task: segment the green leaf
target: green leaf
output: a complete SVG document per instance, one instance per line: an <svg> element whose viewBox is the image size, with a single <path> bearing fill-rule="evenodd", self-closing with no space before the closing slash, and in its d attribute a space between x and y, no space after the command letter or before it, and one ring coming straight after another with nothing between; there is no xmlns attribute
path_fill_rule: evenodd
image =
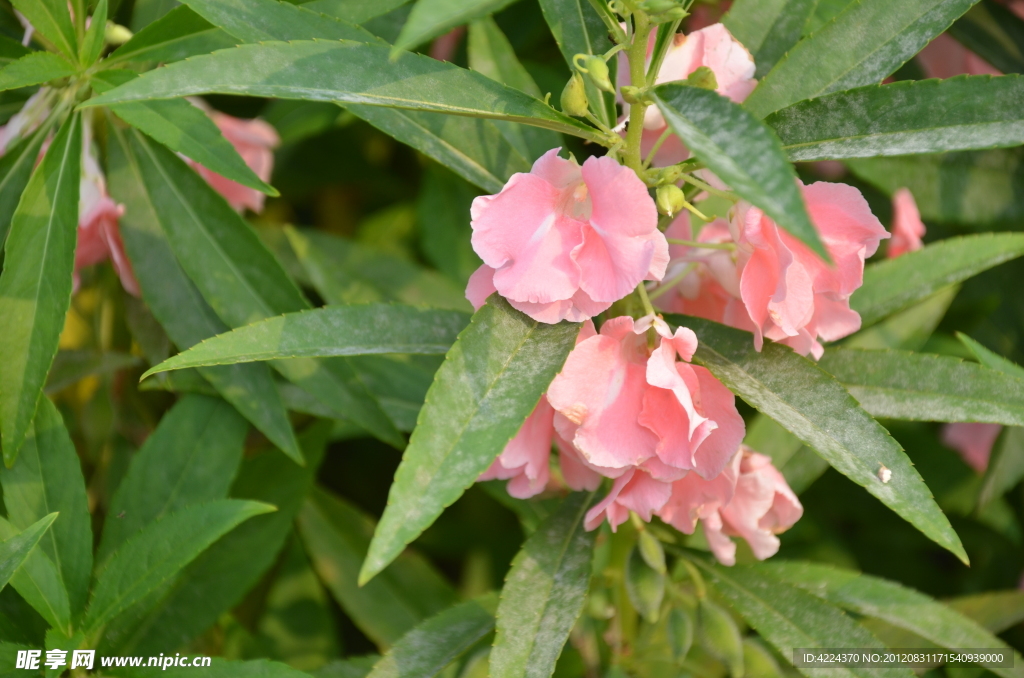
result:
<svg viewBox="0 0 1024 678"><path fill-rule="evenodd" d="M4 588L28 557L43 535L57 517L58 513L51 513L25 529L15 536L3 540L0 544L0 589Z"/></svg>
<svg viewBox="0 0 1024 678"><path fill-rule="evenodd" d="M300 434L301 451L308 464L302 468L277 450L269 449L244 460L230 491L231 498L261 501L278 507L277 511L250 519L217 541L187 566L155 605L143 602L108 625L105 634L105 641L120 654L155 655L162 651L187 645L217 622L220 616L239 604L273 565L287 537L291 533L295 519L311 487L331 429L330 422L320 421Z"/></svg>
<svg viewBox="0 0 1024 678"><path fill-rule="evenodd" d="M104 60L103 65L109 67L125 62L158 62L169 63L189 57L235 46L238 40L206 20L186 6L179 6L138 32L127 42L114 51Z"/></svg>
<svg viewBox="0 0 1024 678"><path fill-rule="evenodd" d="M0 159L0 249L2 249L11 226L12 219L22 195L28 183L43 143L52 127L44 123L36 132L21 140L7 151Z"/></svg>
<svg viewBox="0 0 1024 678"><path fill-rule="evenodd" d="M914 421L983 422L1024 426L1024 381L958 358L905 351L828 348L819 362L820 367L834 376L858 401L864 409L874 417Z"/></svg>
<svg viewBox="0 0 1024 678"><path fill-rule="evenodd" d="M0 66L5 66L13 62L32 52L20 43L6 36L0 36Z"/></svg>
<svg viewBox="0 0 1024 678"><path fill-rule="evenodd" d="M978 509L986 507L995 499L1002 496L1016 485L1024 476L1024 429L1017 427L1010 427L1003 432L992 452L978 495Z"/></svg>
<svg viewBox="0 0 1024 678"><path fill-rule="evenodd" d="M700 343L694 359L754 408L769 416L798 437L837 470L861 486L931 539L966 563L967 557L959 538L906 454L889 433L867 414L837 381L812 362L780 344L766 342L761 353L754 350L751 334L700 319L682 316L669 316L670 322L693 329ZM883 484L878 475L883 466L891 471L891 481Z"/></svg>
<svg viewBox="0 0 1024 678"><path fill-rule="evenodd" d="M54 394L69 386L74 384L87 377L112 374L118 371L136 366L141 362L139 357L126 353L85 350L75 350L71 351L58 351L48 377L44 392L49 395Z"/></svg>
<svg viewBox="0 0 1024 678"><path fill-rule="evenodd" d="M37 548L31 552L9 581L11 585L32 609L53 628L71 629L71 614L67 591L53 562L41 549ZM21 532L5 519L0 518L0 539L10 539L15 537Z"/></svg>
<svg viewBox="0 0 1024 678"><path fill-rule="evenodd" d="M751 52L756 66L755 78L763 78L775 65L800 39L818 4L817 0L736 0L722 21L735 39Z"/></svg>
<svg viewBox="0 0 1024 678"><path fill-rule="evenodd" d="M244 42L262 42L272 40L354 40L362 42L381 42L376 36L362 28L308 9L303 6L275 0L181 0L189 7L212 24L217 26Z"/></svg>
<svg viewBox="0 0 1024 678"><path fill-rule="evenodd" d="M83 626L90 635L99 630L116 615L175 577L186 565L219 538L249 518L276 510L273 506L260 502L231 499L223 499L184 507L149 524L131 540L125 542L110 558L105 568L98 575Z"/></svg>
<svg viewBox="0 0 1024 678"><path fill-rule="evenodd" d="M948 32L968 49L976 54L1003 73L1024 73L1024 24L1018 16L994 0L982 0L951 26Z"/></svg>
<svg viewBox="0 0 1024 678"><path fill-rule="evenodd" d="M517 432L563 364L576 339L580 325L566 322L555 325L540 323L511 308L505 300L494 294L460 335L436 375L389 493L388 503L360 573L360 583L365 583L382 570L468 488L496 457Z"/></svg>
<svg viewBox="0 0 1024 678"><path fill-rule="evenodd" d="M14 463L40 399L47 372L53 360L70 301L77 222L80 161L82 143L81 116L73 115L61 128L41 163L35 168L14 214L6 246L6 264L0 277L0 312L9 330L0 334L0 430L5 464Z"/></svg>
<svg viewBox="0 0 1024 678"><path fill-rule="evenodd" d="M70 4L65 0L12 0L13 7L20 12L31 23L35 30L48 39L68 58L74 60L78 57L77 39L70 12Z"/></svg>
<svg viewBox="0 0 1024 678"><path fill-rule="evenodd" d="M974 647L980 648L1009 649L1007 645L975 622L952 609L914 590L877 577L808 562L790 561L778 561L755 566L760 570L793 586L804 589L833 604L858 614L881 619L896 626L910 631L944 648L951 649ZM1019 675L1019 671L1011 668L989 668L995 674L1008 678ZM1015 651L1014 661L1018 666L1023 659Z"/></svg>
<svg viewBox="0 0 1024 678"><path fill-rule="evenodd" d="M765 121L779 136L790 160L795 161L902 155L1015 146L1024 143L1024 76L961 76L945 80L905 81L838 92L798 103L773 113Z"/></svg>
<svg viewBox="0 0 1024 678"><path fill-rule="evenodd" d="M595 533L584 530L584 517L593 494L575 493L564 500L556 511L543 522L526 541L514 560L506 578L497 612L497 633L490 657L490 675L494 678L550 678L571 630L584 607L590 582Z"/></svg>
<svg viewBox="0 0 1024 678"><path fill-rule="evenodd" d="M945 600L945 604L967 617L975 621L992 633L1001 633L1024 619L1024 592L1017 590L996 591L957 597Z"/></svg>
<svg viewBox="0 0 1024 678"><path fill-rule="evenodd" d="M145 74L111 91L85 102L84 106L108 105L209 93L240 94L277 98L373 105L513 121L542 127L596 141L603 140L602 134L591 127L558 112L540 101L479 74L423 55L404 53L392 62L387 46L349 41L295 41L286 43L272 42L242 46L172 64Z"/></svg>
<svg viewBox="0 0 1024 678"><path fill-rule="evenodd" d="M417 0L393 47L393 54L416 47L452 29L497 12L515 0Z"/></svg>
<svg viewBox="0 0 1024 678"><path fill-rule="evenodd" d="M388 13L409 2L409 0L376 0L370 3L363 0L315 0L305 4L308 9L338 18L352 24L363 24L370 20Z"/></svg>
<svg viewBox="0 0 1024 678"><path fill-rule="evenodd" d="M248 424L231 406L222 400L201 395L188 395L181 399L160 421L158 426L135 455L108 508L100 545L97 551L97 572L101 572L108 557L124 543L147 525L169 513L190 505L226 497L232 480L241 460Z"/></svg>
<svg viewBox="0 0 1024 678"><path fill-rule="evenodd" d="M0 479L8 519L14 528L22 530L55 511L60 515L40 543L40 551L47 556L56 568L56 574L65 591L72 617L78 616L84 606L92 570L92 531L84 478L78 456L57 409L48 399L43 397L17 463L10 469L0 469ZM62 609L61 603L50 598L54 610Z"/></svg>
<svg viewBox="0 0 1024 678"><path fill-rule="evenodd" d="M664 572L658 572L645 561L639 548L632 548L626 561L624 574L626 591L630 602L633 607L647 623L654 624L658 621L666 586L666 576Z"/></svg>
<svg viewBox="0 0 1024 678"><path fill-rule="evenodd" d="M428 261L460 285L465 285L482 262L471 246L471 205L478 192L466 182L440 167L431 165L425 168L422 187L417 200L417 213L421 248Z"/></svg>
<svg viewBox="0 0 1024 678"><path fill-rule="evenodd" d="M850 307L861 315L861 327L867 327L890 315L930 296L942 288L967 279L994 266L1024 254L1024 234L987 234L946 239L900 257L868 265L865 269L864 284L851 296Z"/></svg>
<svg viewBox="0 0 1024 678"><path fill-rule="evenodd" d="M108 17L108 0L98 0L93 10L90 19L90 24L86 31L83 42L81 46L80 61L84 66L92 66L99 58L105 46L105 33Z"/></svg>
<svg viewBox="0 0 1024 678"><path fill-rule="evenodd" d="M705 572L710 584L741 614L745 621L786 658L792 657L794 648L835 648L850 647L884 650L883 644L868 631L841 610L801 589L764 574L758 568L742 565L726 568L694 558L693 562ZM837 678L909 678L914 675L910 670L894 668L838 668L831 669L831 675ZM819 675L815 670L803 670L806 676Z"/></svg>
<svg viewBox="0 0 1024 678"><path fill-rule="evenodd" d="M217 657L213 657L209 666L203 666L198 670L207 678L309 678L309 674L293 668L283 663L262 659L246 661L230 661ZM188 677L197 673L197 667L190 666L168 667L157 666L149 667L143 666L118 671L118 675L130 678Z"/></svg>
<svg viewBox="0 0 1024 678"><path fill-rule="evenodd" d="M234 147L223 135L211 118L202 110L183 99L170 100L121 105L109 107L118 117L174 151L182 154L226 178L272 196L279 195L276 190L261 180L245 162ZM136 77L134 73L124 70L108 70L97 74L92 80L98 92L107 91Z"/></svg>
<svg viewBox="0 0 1024 678"><path fill-rule="evenodd" d="M176 260L162 224L166 216L154 201L154 196L145 186L138 163L123 130L110 124L110 142L108 146L108 165L110 189L115 200L127 207L119 222L119 229L145 301L155 317L178 348L184 350L207 338L230 330L208 305ZM242 364L230 366L203 368L199 371L215 389L272 442L297 462L302 459L288 416L268 366L260 364Z"/></svg>
<svg viewBox="0 0 1024 678"><path fill-rule="evenodd" d="M495 623L494 611L498 603L497 597L493 592L475 599L456 605L418 624L393 645L368 674L368 678L431 678L439 673L449 664L494 629Z"/></svg>
<svg viewBox="0 0 1024 678"><path fill-rule="evenodd" d="M56 54L48 52L33 52L22 57L0 70L0 91L35 85L58 79L69 77L76 73L76 68L65 59Z"/></svg>
<svg viewBox="0 0 1024 678"><path fill-rule="evenodd" d="M1017 379L1024 379L1024 368L996 353L990 350L965 334L957 332L957 337L982 365Z"/></svg>
<svg viewBox="0 0 1024 678"><path fill-rule="evenodd" d="M327 357L395 353L422 354L445 354L459 333L468 323L470 315L454 311L434 310L394 304L367 304L347 306L332 306L275 317L249 325L211 339L148 370L142 378L160 372L183 368L302 357Z"/></svg>
<svg viewBox="0 0 1024 678"><path fill-rule="evenodd" d="M775 135L763 124L738 105L712 91L677 83L669 83L652 89L652 97L671 128L704 164L739 195L762 209L766 214L828 261L829 257L808 215L792 166L788 163Z"/></svg>
<svg viewBox="0 0 1024 678"><path fill-rule="evenodd" d="M393 644L420 622L453 604L457 595L440 575L420 556L411 551L403 552L392 565L371 581L362 586L357 585L357 577L374 529L373 521L349 504L320 490L314 490L298 517L298 526L306 548L320 577L355 625L373 641L383 647Z"/></svg>
<svg viewBox="0 0 1024 678"><path fill-rule="evenodd" d="M129 138L132 158L157 214L160 225L178 261L218 316L229 325L235 327L280 314L306 309L310 306L278 262L262 243L251 227L200 177L172 152L134 133ZM379 404L357 377L346 358L319 360L301 358L273 363L274 368L344 418L353 420L384 441L399 448L404 446L404 440Z"/></svg>
<svg viewBox="0 0 1024 678"><path fill-rule="evenodd" d="M901 311L897 312L844 340L841 345L846 348L879 349L890 348L910 350L921 350L939 325L960 290L960 284L954 284L946 287Z"/></svg>
<svg viewBox="0 0 1024 678"><path fill-rule="evenodd" d="M853 3L831 21L795 46L764 78L743 104L756 117L761 118L797 102L830 93L882 82L971 7L978 0L905 0L894 3L887 0L862 0Z"/></svg>

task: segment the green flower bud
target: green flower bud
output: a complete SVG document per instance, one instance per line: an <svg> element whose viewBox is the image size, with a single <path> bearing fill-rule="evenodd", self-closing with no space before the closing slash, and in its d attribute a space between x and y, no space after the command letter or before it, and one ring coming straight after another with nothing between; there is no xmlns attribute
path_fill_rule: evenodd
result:
<svg viewBox="0 0 1024 678"><path fill-rule="evenodd" d="M698 610L697 636L703 649L726 664L733 678L741 678L744 674L743 651L742 642L739 630L734 620L723 608L704 597L700 602Z"/></svg>
<svg viewBox="0 0 1024 678"><path fill-rule="evenodd" d="M672 184L658 186L656 193L656 204L659 212L668 216L673 216L683 209L685 205L685 196L682 190L678 187Z"/></svg>
<svg viewBox="0 0 1024 678"><path fill-rule="evenodd" d="M666 23L684 18L689 14L681 7L674 7L659 14L651 16L651 20L657 23Z"/></svg>
<svg viewBox="0 0 1024 678"><path fill-rule="evenodd" d="M584 61L584 65L585 71L593 83L600 89L610 93L614 93L614 88L611 83L609 76L609 70L607 65L601 57L597 56L588 56Z"/></svg>
<svg viewBox="0 0 1024 678"><path fill-rule="evenodd" d="M649 14L660 14L679 7L678 3L673 0L645 0L638 5L640 9Z"/></svg>
<svg viewBox="0 0 1024 678"><path fill-rule="evenodd" d="M644 530L639 533L638 540L638 548L645 562L653 569L661 574L667 574L667 569L664 551L662 547L661 542L648 531Z"/></svg>
<svg viewBox="0 0 1024 678"><path fill-rule="evenodd" d="M125 43L133 37L133 33L128 28L110 21L108 21L104 28L104 38L106 42L111 45L120 45Z"/></svg>
<svg viewBox="0 0 1024 678"><path fill-rule="evenodd" d="M667 633L670 647L675 660L678 664L685 659L693 643L694 631L694 622L689 611L677 608L673 608L669 613L667 623Z"/></svg>
<svg viewBox="0 0 1024 678"><path fill-rule="evenodd" d="M584 117L588 111L588 101L582 76L578 73L574 73L566 85L561 94L561 110L568 115L576 117Z"/></svg>
<svg viewBox="0 0 1024 678"><path fill-rule="evenodd" d="M701 66L689 75L686 80L687 84L696 87L716 91L718 87L717 79L713 71L708 66Z"/></svg>

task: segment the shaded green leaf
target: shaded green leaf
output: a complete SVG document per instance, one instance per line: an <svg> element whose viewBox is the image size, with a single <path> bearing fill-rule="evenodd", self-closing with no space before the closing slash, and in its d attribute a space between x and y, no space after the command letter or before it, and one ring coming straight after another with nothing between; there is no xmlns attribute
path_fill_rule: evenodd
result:
<svg viewBox="0 0 1024 678"><path fill-rule="evenodd" d="M704 571L710 583L743 617L746 622L785 657L792 657L794 648L835 648L850 647L884 650L884 645L867 630L838 608L801 589L764 574L755 567L740 565L729 568L709 564L699 559L691 560ZM852 668L836 667L832 671L833 676L845 678L854 676L863 678L898 677L910 678L913 674L909 669L891 668ZM818 675L814 670L803 670L806 675Z"/></svg>
<svg viewBox="0 0 1024 678"><path fill-rule="evenodd" d="M13 216L23 193L27 185L43 144L51 129L49 124L44 123L36 132L21 140L0 157L0 249L2 249L11 226Z"/></svg>
<svg viewBox="0 0 1024 678"><path fill-rule="evenodd" d="M1024 429L1017 427L1010 427L1003 432L992 451L978 496L978 508L982 509L1017 485L1024 476Z"/></svg>
<svg viewBox="0 0 1024 678"><path fill-rule="evenodd" d="M712 91L677 83L671 83L654 88L652 96L672 130L678 134L699 159L738 194L760 208L788 231L826 259L830 259L808 215L792 166L788 163L776 137L769 129L738 105Z"/></svg>
<svg viewBox="0 0 1024 678"><path fill-rule="evenodd" d="M401 554L391 566L363 586L357 585L357 577L374 529L373 521L355 508L338 498L316 489L305 504L298 518L300 532L315 569L335 598L359 629L380 646L385 647L394 643L421 621L448 607L456 601L455 593L439 574L420 556L411 551Z"/></svg>
<svg viewBox="0 0 1024 678"><path fill-rule="evenodd" d="M1024 379L1024 368L985 347L981 344L963 333L958 332L956 336L981 364L989 368L1000 372L1008 376L1018 379Z"/></svg>
<svg viewBox="0 0 1024 678"><path fill-rule="evenodd" d="M769 72L775 65L801 38L818 4L818 0L736 0L722 21L735 39L751 52L756 66L755 77L760 78Z"/></svg>
<svg viewBox="0 0 1024 678"><path fill-rule="evenodd" d="M51 559L41 549L37 548L31 552L20 568L16 571L10 580L11 587L16 590L21 597L50 626L54 628L71 629L70 602L59 572ZM18 535L20 531L5 519L0 518L0 538L9 539Z"/></svg>
<svg viewBox="0 0 1024 678"><path fill-rule="evenodd" d="M0 589L6 586L12 577L29 555L47 530L57 517L58 513L52 513L26 528L15 536L4 539L0 544Z"/></svg>
<svg viewBox="0 0 1024 678"><path fill-rule="evenodd" d="M42 399L17 463L10 469L0 469L0 479L8 520L17 529L24 529L53 512L60 513L58 518L40 542L40 551L50 559L66 594L72 617L77 616L84 607L92 569L92 531L85 484L78 456L57 409L46 397ZM58 610L62 607L60 601L51 598L51 608Z"/></svg>
<svg viewBox="0 0 1024 678"><path fill-rule="evenodd" d="M153 314L178 348L184 350L207 338L230 330L209 306L176 260L162 224L166 216L157 205L142 178L141 171L123 130L111 124L108 157L110 188L114 199L127 207L119 222L119 229L144 298ZM294 459L299 460L301 456L283 403L275 385L269 367L261 364L241 364L230 366L202 368L201 374L215 389L272 442Z"/></svg>
<svg viewBox="0 0 1024 678"><path fill-rule="evenodd" d="M39 33L49 39L68 59L78 59L78 43L70 12L70 4L64 0L12 0L13 7L20 12Z"/></svg>
<svg viewBox="0 0 1024 678"><path fill-rule="evenodd" d="M449 664L495 628L494 611L498 603L497 596L491 593L454 606L420 623L397 641L377 663L369 674L367 678L431 678L439 673Z"/></svg>
<svg viewBox="0 0 1024 678"><path fill-rule="evenodd" d="M26 46L6 36L0 36L0 66L5 66L12 62L17 60L31 52Z"/></svg>
<svg viewBox="0 0 1024 678"><path fill-rule="evenodd" d="M295 41L287 43L265 43L246 45L172 64L145 74L111 91L85 102L86 106L107 105L208 93L241 94L278 98L374 105L513 121L539 126L596 141L604 138L598 131L553 109L537 99L496 82L480 74L418 54L404 53L392 62L387 46L349 41Z"/></svg>
<svg viewBox="0 0 1024 678"><path fill-rule="evenodd" d="M1024 619L1024 592L1017 590L996 591L957 597L945 600L945 604L967 617L972 619L992 633L1001 633Z"/></svg>
<svg viewBox="0 0 1024 678"><path fill-rule="evenodd" d="M745 108L760 118L799 101L838 91L879 83L894 72L973 5L978 0L905 0L895 3L884 0L862 0L851 4L831 21L795 46L764 78L744 103Z"/></svg>
<svg viewBox="0 0 1024 678"><path fill-rule="evenodd" d="M80 62L86 66L92 66L99 58L105 47L105 34L108 18L108 0L98 0L93 7L92 12L81 47L80 54ZM115 5L114 11L118 10Z"/></svg>
<svg viewBox="0 0 1024 678"><path fill-rule="evenodd" d="M379 42L378 38L365 29L317 12L300 5L274 0L181 0L190 8L208 21L244 42L261 42L271 40L353 40L365 42Z"/></svg>
<svg viewBox="0 0 1024 678"><path fill-rule="evenodd" d="M309 674L293 668L283 663L262 659L246 661L231 661L215 657L211 659L210 665L201 668L202 674L208 678L308 678ZM164 676L173 677L180 676L185 677L196 674L196 666L170 666L165 668L161 666L147 667L143 666L118 671L118 675L128 678L156 678Z"/></svg>
<svg viewBox="0 0 1024 678"><path fill-rule="evenodd" d="M225 497L239 465L248 428L247 422L228 404L222 400L201 395L188 395L181 399L160 421L158 426L135 455L108 508L100 545L97 551L97 571L101 572L107 558L125 542L147 525L169 513L190 505Z"/></svg>
<svg viewBox="0 0 1024 678"><path fill-rule="evenodd" d="M912 350L919 350L923 348L936 329L960 290L959 283L941 289L927 298L891 315L867 328L858 332L841 343L846 348L879 349L889 348Z"/></svg>
<svg viewBox="0 0 1024 678"><path fill-rule="evenodd" d="M0 430L5 464L14 463L41 397L46 375L56 353L58 341L70 301L78 211L79 174L82 143L81 117L75 114L62 126L41 163L34 169L13 217L6 245L6 264L0 277L0 312L9 330L0 334Z"/></svg>
<svg viewBox="0 0 1024 678"><path fill-rule="evenodd" d="M929 296L946 286L960 282L994 266L1024 254L1024 234L988 234L946 239L900 257L871 264L865 267L864 284L851 296L850 307L861 315L861 327L867 327L887 316Z"/></svg>
<svg viewBox="0 0 1024 678"><path fill-rule="evenodd" d="M411 0L376 0L370 3L363 0L314 0L305 5L308 9L335 17L353 24L362 24L370 20L388 13L407 3Z"/></svg>
<svg viewBox="0 0 1024 678"><path fill-rule="evenodd" d="M982 0L951 26L948 32L971 51L1003 73L1024 73L1024 22L1010 10L994 0Z"/></svg>
<svg viewBox="0 0 1024 678"><path fill-rule="evenodd" d="M631 604L644 620L651 624L656 623L659 618L666 585L666 576L664 572L658 572L646 562L639 548L633 547L626 561L624 574L626 591Z"/></svg>
<svg viewBox="0 0 1024 678"><path fill-rule="evenodd" d="M394 53L416 47L454 28L468 23L496 12L511 4L512 0L417 0L394 45Z"/></svg>
<svg viewBox="0 0 1024 678"><path fill-rule="evenodd" d="M469 323L469 315L455 311L434 310L394 304L368 304L345 306L332 306L279 316L255 323L207 340L147 371L143 377L159 372L183 368L302 357L333 357L388 353L443 354L450 348L457 335Z"/></svg>
<svg viewBox="0 0 1024 678"><path fill-rule="evenodd" d="M791 161L887 156L1015 146L1024 143L1024 75L1005 76L961 76L945 80L905 81L838 92L798 103L773 113L765 121L778 135Z"/></svg>
<svg viewBox="0 0 1024 678"><path fill-rule="evenodd" d="M834 376L858 401L865 410L875 417L916 421L983 422L1024 426L1024 381L958 358L905 351L828 348L819 362L820 367Z"/></svg>
<svg viewBox="0 0 1024 678"><path fill-rule="evenodd" d="M122 545L110 558L105 568L98 575L83 626L92 633L100 629L116 615L144 597L177 575L179 571L220 537L249 518L276 510L273 506L260 502L231 499L223 499L184 507L149 524L136 536Z"/></svg>
<svg viewBox="0 0 1024 678"><path fill-rule="evenodd" d="M360 574L362 584L381 571L475 481L516 433L567 358L581 325L565 322L554 325L540 323L511 308L505 300L494 294L459 336L435 377L389 494L388 503Z"/></svg>
<svg viewBox="0 0 1024 678"><path fill-rule="evenodd" d="M423 184L417 203L417 213L421 247L428 261L462 286L483 262L472 248L471 240L470 211L472 202L478 193L472 186L440 167L428 166L424 171Z"/></svg>
<svg viewBox="0 0 1024 678"><path fill-rule="evenodd" d="M960 540L909 458L889 433L867 414L837 381L812 362L775 343L766 342L761 352L755 351L751 334L700 319L681 316L670 316L672 323L693 329L701 343L694 360L708 369L729 388L756 409L769 416L794 434L826 460L838 471L860 485L928 537L966 562L967 558ZM891 471L891 479L884 484L878 476L883 466Z"/></svg>
<svg viewBox="0 0 1024 678"><path fill-rule="evenodd" d="M140 363L139 357L126 353L83 350L74 350L70 351L58 351L46 381L45 394L53 394L87 377L105 375L136 366Z"/></svg>
<svg viewBox="0 0 1024 678"><path fill-rule="evenodd" d="M239 41L226 32L215 26L186 6L179 6L139 31L127 42L111 53L103 62L108 67L124 62L172 62L189 57L235 46Z"/></svg>
<svg viewBox="0 0 1024 678"><path fill-rule="evenodd" d="M593 494L575 493L564 500L555 512L548 517L526 541L514 560L506 578L497 612L497 633L490 657L490 675L494 678L549 678L554 672L556 663L571 630L584 607L589 586L595 533L584 530L584 518Z"/></svg>
<svg viewBox="0 0 1024 678"><path fill-rule="evenodd" d="M69 77L76 73L75 67L59 55L48 52L33 52L22 57L0 70L0 91L35 85L58 79Z"/></svg>

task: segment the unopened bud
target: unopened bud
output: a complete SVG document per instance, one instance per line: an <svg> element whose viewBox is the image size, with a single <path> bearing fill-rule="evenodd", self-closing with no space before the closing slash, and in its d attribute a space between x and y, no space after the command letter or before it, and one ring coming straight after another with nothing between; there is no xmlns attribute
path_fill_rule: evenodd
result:
<svg viewBox="0 0 1024 678"><path fill-rule="evenodd" d="M639 4L639 8L649 14L660 14L678 7L678 3L673 0L645 0Z"/></svg>
<svg viewBox="0 0 1024 678"><path fill-rule="evenodd" d="M667 23L685 18L688 14L682 7L674 7L662 13L650 17L654 23Z"/></svg>
<svg viewBox="0 0 1024 678"><path fill-rule="evenodd" d="M742 678L744 670L742 641L738 627L727 611L706 598L702 598L698 608L698 624L697 635L703 648L710 654L719 659L729 667L732 678Z"/></svg>
<svg viewBox="0 0 1024 678"><path fill-rule="evenodd" d="M634 86L624 86L620 88L623 99L626 103L633 104L640 104L643 100L643 91L640 87Z"/></svg>
<svg viewBox="0 0 1024 678"><path fill-rule="evenodd" d="M660 541L645 529L638 534L638 549L645 562L653 569L661 574L667 574L666 561L664 551ZM652 325L660 321L664 325L666 330L668 329L663 320L659 318L652 318Z"/></svg>
<svg viewBox="0 0 1024 678"><path fill-rule="evenodd" d="M659 212L668 216L673 216L685 208L685 196L680 188L672 184L664 185L658 187L656 193L656 202Z"/></svg>
<svg viewBox="0 0 1024 678"><path fill-rule="evenodd" d="M687 85L714 91L718 88L717 78L712 70L706 66L701 66L691 73L687 78Z"/></svg>
<svg viewBox="0 0 1024 678"><path fill-rule="evenodd" d="M104 35L105 42L111 45L120 45L125 43L133 37L133 33L129 29L124 26L108 21L105 26Z"/></svg>
<svg viewBox="0 0 1024 678"><path fill-rule="evenodd" d="M574 73L566 85L561 94L561 109L565 114L576 117L584 117L588 111L588 101L582 76L578 73Z"/></svg>
<svg viewBox="0 0 1024 678"><path fill-rule="evenodd" d="M585 71L593 83L600 89L610 93L614 93L614 88L611 83L609 76L609 70L607 65L603 59L599 56L588 56L584 61L584 65Z"/></svg>

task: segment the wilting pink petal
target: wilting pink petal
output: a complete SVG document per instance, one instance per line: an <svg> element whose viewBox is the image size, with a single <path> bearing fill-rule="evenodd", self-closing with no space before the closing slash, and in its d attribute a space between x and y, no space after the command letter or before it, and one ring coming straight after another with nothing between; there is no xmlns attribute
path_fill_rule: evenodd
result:
<svg viewBox="0 0 1024 678"><path fill-rule="evenodd" d="M644 183L631 171L607 157L588 159L583 166L559 157L555 148L537 161L530 173L515 173L499 194L475 198L471 209L474 249L493 272L490 284L516 308L541 322L580 321L598 314L631 292L644 279L661 279L668 261L668 248L664 237L657 229L657 211ZM486 289L486 272L479 270L471 282L466 296L477 300Z"/></svg>
<svg viewBox="0 0 1024 678"><path fill-rule="evenodd" d="M609 494L586 513L584 525L587 530L593 530L607 518L613 531L627 519L630 511L634 511L645 521L649 522L653 514L662 507L671 495L672 485L654 479L644 471L631 469L616 479Z"/></svg>
<svg viewBox="0 0 1024 678"><path fill-rule="evenodd" d="M993 67L976 54L969 50L947 33L942 33L935 38L918 54L917 58L927 77L944 79L964 74L975 75L1002 75L1002 73Z"/></svg>
<svg viewBox="0 0 1024 678"><path fill-rule="evenodd" d="M221 131L225 138L231 143L250 169L264 182L269 182L272 172L274 159L273 150L280 142L279 136L272 126L259 119L241 119L216 111L208 111L208 114ZM201 176L237 210L247 208L255 212L262 211L266 196L261 192L228 179L193 161L192 165Z"/></svg>
<svg viewBox="0 0 1024 678"><path fill-rule="evenodd" d="M923 245L922 240L926 230L915 201L910 191L905 188L901 188L893 195L893 221L892 236L886 254L887 258L894 258L906 253L920 249Z"/></svg>
<svg viewBox="0 0 1024 678"><path fill-rule="evenodd" d="M1002 425L983 423L953 423L943 426L941 437L943 444L957 451L962 457L966 463L979 473L984 473L987 468L993 446L1002 429Z"/></svg>
<svg viewBox="0 0 1024 678"><path fill-rule="evenodd" d="M763 560L775 554L780 546L777 534L790 528L802 516L803 508L779 471L773 466L769 457L744 449L733 499L719 511L723 521L725 534L742 537L749 543L756 558Z"/></svg>

